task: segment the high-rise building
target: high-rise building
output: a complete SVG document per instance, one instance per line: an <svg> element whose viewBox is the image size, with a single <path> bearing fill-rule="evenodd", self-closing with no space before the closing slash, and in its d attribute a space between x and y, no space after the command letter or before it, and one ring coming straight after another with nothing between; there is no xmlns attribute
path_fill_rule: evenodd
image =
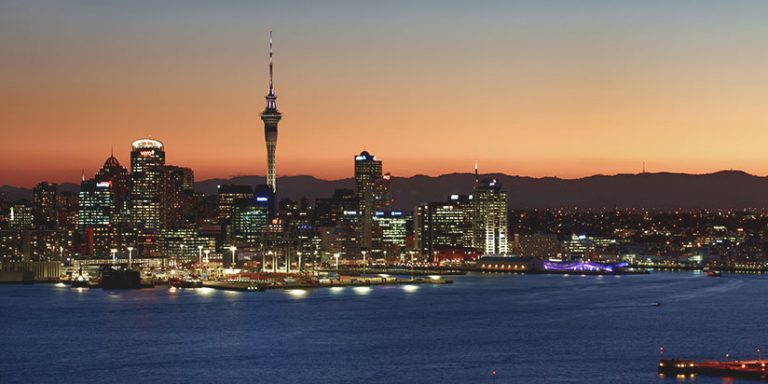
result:
<svg viewBox="0 0 768 384"><path fill-rule="evenodd" d="M368 152L364 151L354 157L355 162L354 173L355 173L356 195L358 202L358 210L360 217L360 224L359 231L361 248L367 250L372 249L373 214L377 211L385 210L385 198L384 193L385 181L382 176L382 162Z"/></svg>
<svg viewBox="0 0 768 384"><path fill-rule="evenodd" d="M114 212L114 202L111 184L109 181L98 182L94 180L82 180L78 200L77 227L80 231L87 228L102 227L109 226L112 222L112 216Z"/></svg>
<svg viewBox="0 0 768 384"><path fill-rule="evenodd" d="M260 116L264 123L265 136L267 151L267 183L271 188L273 192L276 192L276 172L275 155L276 149L278 124L281 119L281 113L277 110L276 101L276 96L273 85L273 71L272 34L270 31L269 48L269 85L268 92L266 96L266 107Z"/></svg>
<svg viewBox="0 0 768 384"><path fill-rule="evenodd" d="M218 186L218 216L220 224L225 224L229 223L234 205L240 200L254 200L254 193L251 186L243 185L225 184Z"/></svg>
<svg viewBox="0 0 768 384"><path fill-rule="evenodd" d="M477 180L473 195L473 242L475 249L486 255L508 255L508 225L507 196L500 183L494 179Z"/></svg>
<svg viewBox="0 0 768 384"><path fill-rule="evenodd" d="M382 257L386 261L397 260L405 250L407 234L407 226L408 218L404 215L402 211L378 211L374 213L373 221L374 225L373 238L372 243L376 245L377 249L372 254L376 257Z"/></svg>
<svg viewBox="0 0 768 384"><path fill-rule="evenodd" d="M112 239L114 234L112 225L115 209L111 181L82 180L78 198L77 220L78 248L81 253L85 255L99 257L106 257L112 244Z"/></svg>
<svg viewBox="0 0 768 384"><path fill-rule="evenodd" d="M314 219L315 224L319 227L333 227L339 222L345 212L354 212L356 216L358 207L356 196L354 191L350 189L337 189L331 198L318 198L315 200Z"/></svg>
<svg viewBox="0 0 768 384"><path fill-rule="evenodd" d="M261 184L255 186L253 190L254 197L257 204L262 207L266 208L267 217L271 219L276 216L275 199L276 198L275 193L269 185L265 184Z"/></svg>
<svg viewBox="0 0 768 384"><path fill-rule="evenodd" d="M441 252L447 251L456 252L464 252L472 249L472 199L465 195L451 195L447 202L435 202L422 204L416 207L414 213L414 248L424 257L432 258Z"/></svg>
<svg viewBox="0 0 768 384"><path fill-rule="evenodd" d="M50 184L46 182L41 182L33 188L33 214L34 228L42 230L49 230L56 229L58 225L58 191L57 184Z"/></svg>
<svg viewBox="0 0 768 384"><path fill-rule="evenodd" d="M240 244L245 243L245 244L254 245L259 241L262 229L269 221L268 208L264 205L259 204L255 199L239 199L234 204L231 211L231 233L236 242Z"/></svg>
<svg viewBox="0 0 768 384"><path fill-rule="evenodd" d="M193 171L189 168L166 165L162 167L161 184L161 227L165 229L175 229L184 227L185 223L184 214L184 203L189 200L188 196L193 195L194 177Z"/></svg>
<svg viewBox="0 0 768 384"><path fill-rule="evenodd" d="M133 225L148 232L152 232L160 229L161 213L161 187L162 169L165 164L165 153L163 143L150 139L141 139L132 142L131 161L131 220Z"/></svg>
<svg viewBox="0 0 768 384"><path fill-rule="evenodd" d="M107 158L102 167L95 175L94 178L97 182L111 182L113 195L115 199L117 209L119 209L123 203L126 203L130 196L131 190L130 186L131 182L130 175L127 169L121 165L117 158L112 154Z"/></svg>
<svg viewBox="0 0 768 384"><path fill-rule="evenodd" d="M110 182L111 186L115 209L113 217L113 223L120 223L131 224L131 218L130 200L131 194L131 177L127 169L121 165L115 156L112 153L106 160L101 168L95 175L94 178L97 182Z"/></svg>
<svg viewBox="0 0 768 384"><path fill-rule="evenodd" d="M59 228L72 231L76 229L77 223L78 197L78 193L67 191L63 191L58 193L58 218L59 222L58 224Z"/></svg>

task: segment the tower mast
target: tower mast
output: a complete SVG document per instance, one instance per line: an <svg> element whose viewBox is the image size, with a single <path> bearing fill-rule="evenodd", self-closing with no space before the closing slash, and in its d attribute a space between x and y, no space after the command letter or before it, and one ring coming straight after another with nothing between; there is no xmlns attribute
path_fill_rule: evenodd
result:
<svg viewBox="0 0 768 384"><path fill-rule="evenodd" d="M266 105L265 110L261 113L261 118L264 123L265 137L267 152L267 183L274 194L276 191L276 170L275 157L277 137L277 130L281 115L276 106L276 95L274 90L273 77L273 61L272 34L270 30L269 43L269 88L266 97Z"/></svg>

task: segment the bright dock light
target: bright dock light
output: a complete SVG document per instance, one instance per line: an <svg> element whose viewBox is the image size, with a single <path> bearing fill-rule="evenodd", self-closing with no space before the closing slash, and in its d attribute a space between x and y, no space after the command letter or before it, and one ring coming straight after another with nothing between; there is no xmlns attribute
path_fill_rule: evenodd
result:
<svg viewBox="0 0 768 384"><path fill-rule="evenodd" d="M357 293L362 295L369 294L371 290L371 288L366 286L361 286L359 287L355 287L354 290Z"/></svg>

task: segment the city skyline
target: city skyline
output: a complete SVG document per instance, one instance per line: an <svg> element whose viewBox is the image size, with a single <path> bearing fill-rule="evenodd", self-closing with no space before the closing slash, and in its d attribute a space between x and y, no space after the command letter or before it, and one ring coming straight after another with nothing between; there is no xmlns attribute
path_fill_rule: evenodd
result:
<svg viewBox="0 0 768 384"><path fill-rule="evenodd" d="M9 102L0 107L0 121L11 145L0 154L0 184L30 187L40 181L75 182L83 169L94 173L114 143L116 156L125 163L129 142L140 137L154 137L169 145L169 162L194 169L199 180L240 175L267 175L259 115L267 82L264 36L272 29L280 49L275 77L283 111L279 176L312 175L322 179L350 178L349 157L365 149L387 160L387 171L397 176L469 172L476 159L484 171L538 177L576 178L595 174L640 173L645 162L648 171L705 173L734 168L760 175L768 174L768 160L761 154L767 122L762 101L768 99L764 26L755 10L768 5L757 3L745 8L717 5L615 2L611 4L555 2L557 6L520 2L471 7L456 3L440 6L433 2L393 4L381 9L365 2L354 6L340 2L304 7L227 2L212 7L200 2L183 8L145 3L94 6L86 2L52 3L0 3L0 44L9 49L0 67L0 95ZM398 20L398 29L391 28L390 20Z"/></svg>
<svg viewBox="0 0 768 384"><path fill-rule="evenodd" d="M5 147L0 152L0 302L3 330L0 369L3 384L37 382L348 382L352 383L719 382L767 379L760 300L768 293L768 162L763 147L768 138L768 2L707 0L482 0L478 1L264 0L0 0L0 119Z"/></svg>

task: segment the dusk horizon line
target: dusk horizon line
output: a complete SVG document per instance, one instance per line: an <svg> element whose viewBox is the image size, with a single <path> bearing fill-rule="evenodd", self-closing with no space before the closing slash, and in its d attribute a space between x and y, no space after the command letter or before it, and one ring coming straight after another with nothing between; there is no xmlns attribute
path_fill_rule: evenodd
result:
<svg viewBox="0 0 768 384"><path fill-rule="evenodd" d="M503 172L480 172L479 176L500 175L511 177L526 178L538 180L547 179L555 179L567 181L573 181L597 177L633 176L648 175L657 175L664 174L694 176L704 176L725 173L741 173L751 176L764 178L768 175L760 175L739 169L722 169L718 170L700 173L689 172L661 171L650 171L631 173L596 173L589 175L578 177L562 177L554 175L548 176L532 176L516 174L511 174ZM8 183L0 185L0 187L7 187L29 189L40 183L65 184L78 184L78 180L51 181L51 179L42 179L31 185L16 185ZM434 175L419 173L408 176L391 175L392 178L407 179L417 177L422 177L437 178L454 175L468 175L473 176L473 172L450 172ZM350 180L354 180L354 176L339 178L325 178L316 176L309 174L291 174L278 176L277 179L295 177L310 177L322 181L332 182ZM206 178L195 182L197 184L217 180L230 180L238 178L251 177L258 177L266 179L266 175L250 174L236 175Z"/></svg>

